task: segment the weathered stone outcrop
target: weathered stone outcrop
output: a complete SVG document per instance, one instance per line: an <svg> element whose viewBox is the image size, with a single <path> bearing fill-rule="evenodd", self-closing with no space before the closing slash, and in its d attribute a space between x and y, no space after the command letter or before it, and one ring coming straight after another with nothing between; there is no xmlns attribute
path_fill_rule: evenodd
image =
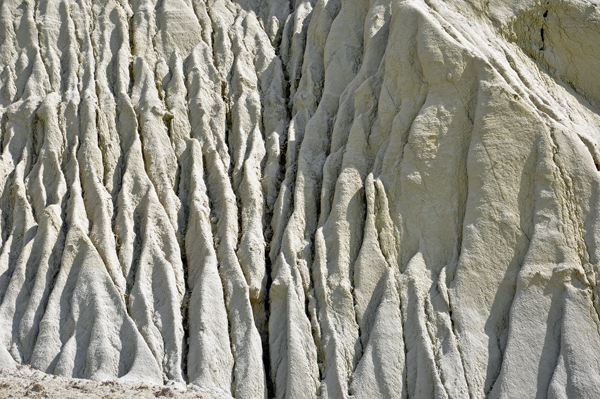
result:
<svg viewBox="0 0 600 399"><path fill-rule="evenodd" d="M28 365L48 373L90 379L189 384L238 398L600 398L600 111L600 5L591 1L361 0L5 0L0 3L0 366Z"/></svg>

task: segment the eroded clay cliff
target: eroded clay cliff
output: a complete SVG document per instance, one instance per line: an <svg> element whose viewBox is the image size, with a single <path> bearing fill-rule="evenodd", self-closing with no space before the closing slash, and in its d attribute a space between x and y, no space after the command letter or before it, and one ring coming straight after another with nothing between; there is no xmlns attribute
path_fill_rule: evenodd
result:
<svg viewBox="0 0 600 399"><path fill-rule="evenodd" d="M20 362L51 374L92 379L190 384L239 398L600 398L600 307L598 287L600 252L600 5L588 0L405 0L4 0L0 2L0 364L7 369Z"/></svg>

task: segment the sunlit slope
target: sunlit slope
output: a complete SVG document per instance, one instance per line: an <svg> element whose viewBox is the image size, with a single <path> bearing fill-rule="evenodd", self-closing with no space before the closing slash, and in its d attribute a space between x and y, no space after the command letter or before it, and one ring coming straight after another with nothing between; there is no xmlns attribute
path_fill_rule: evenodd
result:
<svg viewBox="0 0 600 399"><path fill-rule="evenodd" d="M0 366L27 364L48 373L88 379L192 384L238 398L596 398L600 396L600 334L598 277L600 257L600 5L584 0L536 2L531 1L265 0L49 1L5 0L0 3Z"/></svg>

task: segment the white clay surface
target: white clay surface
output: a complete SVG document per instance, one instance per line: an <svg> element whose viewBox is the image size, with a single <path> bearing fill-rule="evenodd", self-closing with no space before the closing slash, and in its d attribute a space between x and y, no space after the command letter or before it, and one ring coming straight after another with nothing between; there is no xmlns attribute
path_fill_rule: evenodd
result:
<svg viewBox="0 0 600 399"><path fill-rule="evenodd" d="M600 4L594 0L128 0L2 0L0 4L0 366L7 374L26 364L49 375L133 384L164 384L236 398L410 399L599 398L600 390Z"/></svg>

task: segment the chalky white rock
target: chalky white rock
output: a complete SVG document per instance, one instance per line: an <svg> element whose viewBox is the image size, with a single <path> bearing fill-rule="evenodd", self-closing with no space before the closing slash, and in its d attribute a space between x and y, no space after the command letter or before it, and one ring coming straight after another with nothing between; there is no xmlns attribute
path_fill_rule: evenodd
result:
<svg viewBox="0 0 600 399"><path fill-rule="evenodd" d="M598 398L600 389L600 4L592 0L130 0L5 0L0 3L0 368L13 369L19 364L66 377L154 384L173 383L237 398L457 398Z"/></svg>

